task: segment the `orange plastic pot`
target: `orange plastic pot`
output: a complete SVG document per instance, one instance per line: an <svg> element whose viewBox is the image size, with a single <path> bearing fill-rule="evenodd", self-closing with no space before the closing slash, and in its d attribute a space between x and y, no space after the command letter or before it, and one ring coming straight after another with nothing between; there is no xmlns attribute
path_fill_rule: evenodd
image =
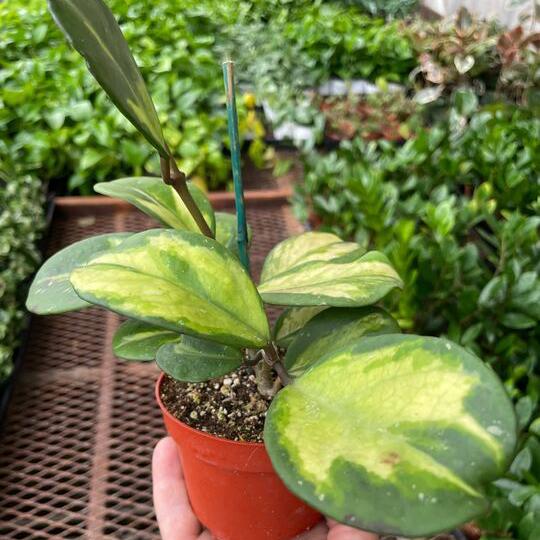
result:
<svg viewBox="0 0 540 540"><path fill-rule="evenodd" d="M290 540L300 533L309 529L321 520L321 515L290 493L273 469L270 459L263 444L238 442L216 437L191 428L172 416L166 409L160 398L160 388L163 378L163 373L156 383L156 398L161 409L168 433L175 441L181 456L187 490L193 510L203 525L219 540Z"/></svg>

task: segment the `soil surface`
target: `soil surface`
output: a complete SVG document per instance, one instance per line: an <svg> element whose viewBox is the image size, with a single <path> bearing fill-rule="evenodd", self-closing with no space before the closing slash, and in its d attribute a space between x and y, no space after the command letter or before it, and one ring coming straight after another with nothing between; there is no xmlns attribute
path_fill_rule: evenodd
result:
<svg viewBox="0 0 540 540"><path fill-rule="evenodd" d="M257 442L263 442L263 430L266 413L271 400L260 395L257 388L252 368L243 367L224 377L201 383L185 383L177 381L169 377L165 377L161 386L161 399L168 411L177 419L198 430L234 441Z"/></svg>

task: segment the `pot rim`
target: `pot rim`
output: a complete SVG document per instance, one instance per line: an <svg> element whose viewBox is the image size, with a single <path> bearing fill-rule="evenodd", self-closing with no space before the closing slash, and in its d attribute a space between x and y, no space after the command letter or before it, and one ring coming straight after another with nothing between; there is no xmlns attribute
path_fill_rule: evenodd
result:
<svg viewBox="0 0 540 540"><path fill-rule="evenodd" d="M161 386L166 374L161 372L155 384L155 397L163 415L167 417L172 422L180 425L184 429L204 438L217 442L239 447L256 449L255 448L265 449L265 444L263 443L238 441L234 441L226 438L213 435L194 428L181 421L172 415L167 409L161 400L160 391Z"/></svg>

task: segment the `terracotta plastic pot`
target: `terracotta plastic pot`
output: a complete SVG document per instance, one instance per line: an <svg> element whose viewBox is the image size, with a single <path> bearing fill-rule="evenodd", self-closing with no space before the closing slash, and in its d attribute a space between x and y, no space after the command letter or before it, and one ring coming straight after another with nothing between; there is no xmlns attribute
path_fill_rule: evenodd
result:
<svg viewBox="0 0 540 540"><path fill-rule="evenodd" d="M168 433L175 440L182 459L186 485L191 504L201 523L219 540L290 540L302 532L311 528L321 520L321 515L290 493L273 469L270 459L263 444L238 442L212 436L192 428L176 419L167 411L160 398L160 387L164 376L160 375L156 385L156 398L161 409Z"/></svg>

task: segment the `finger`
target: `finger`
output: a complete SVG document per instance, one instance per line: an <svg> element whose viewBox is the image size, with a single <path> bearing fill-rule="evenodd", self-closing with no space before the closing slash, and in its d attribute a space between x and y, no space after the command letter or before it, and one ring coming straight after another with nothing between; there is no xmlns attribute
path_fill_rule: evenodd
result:
<svg viewBox="0 0 540 540"><path fill-rule="evenodd" d="M376 534L352 528L329 519L327 520L329 528L328 540L378 540L379 537Z"/></svg>
<svg viewBox="0 0 540 540"><path fill-rule="evenodd" d="M161 534L162 540L195 540L200 531L200 525L191 508L185 488L180 460L176 446L172 438L166 437L158 442L154 450L152 464L154 506Z"/></svg>
<svg viewBox="0 0 540 540"><path fill-rule="evenodd" d="M323 521L316 526L308 531L297 536L294 540L327 540L328 528Z"/></svg>

